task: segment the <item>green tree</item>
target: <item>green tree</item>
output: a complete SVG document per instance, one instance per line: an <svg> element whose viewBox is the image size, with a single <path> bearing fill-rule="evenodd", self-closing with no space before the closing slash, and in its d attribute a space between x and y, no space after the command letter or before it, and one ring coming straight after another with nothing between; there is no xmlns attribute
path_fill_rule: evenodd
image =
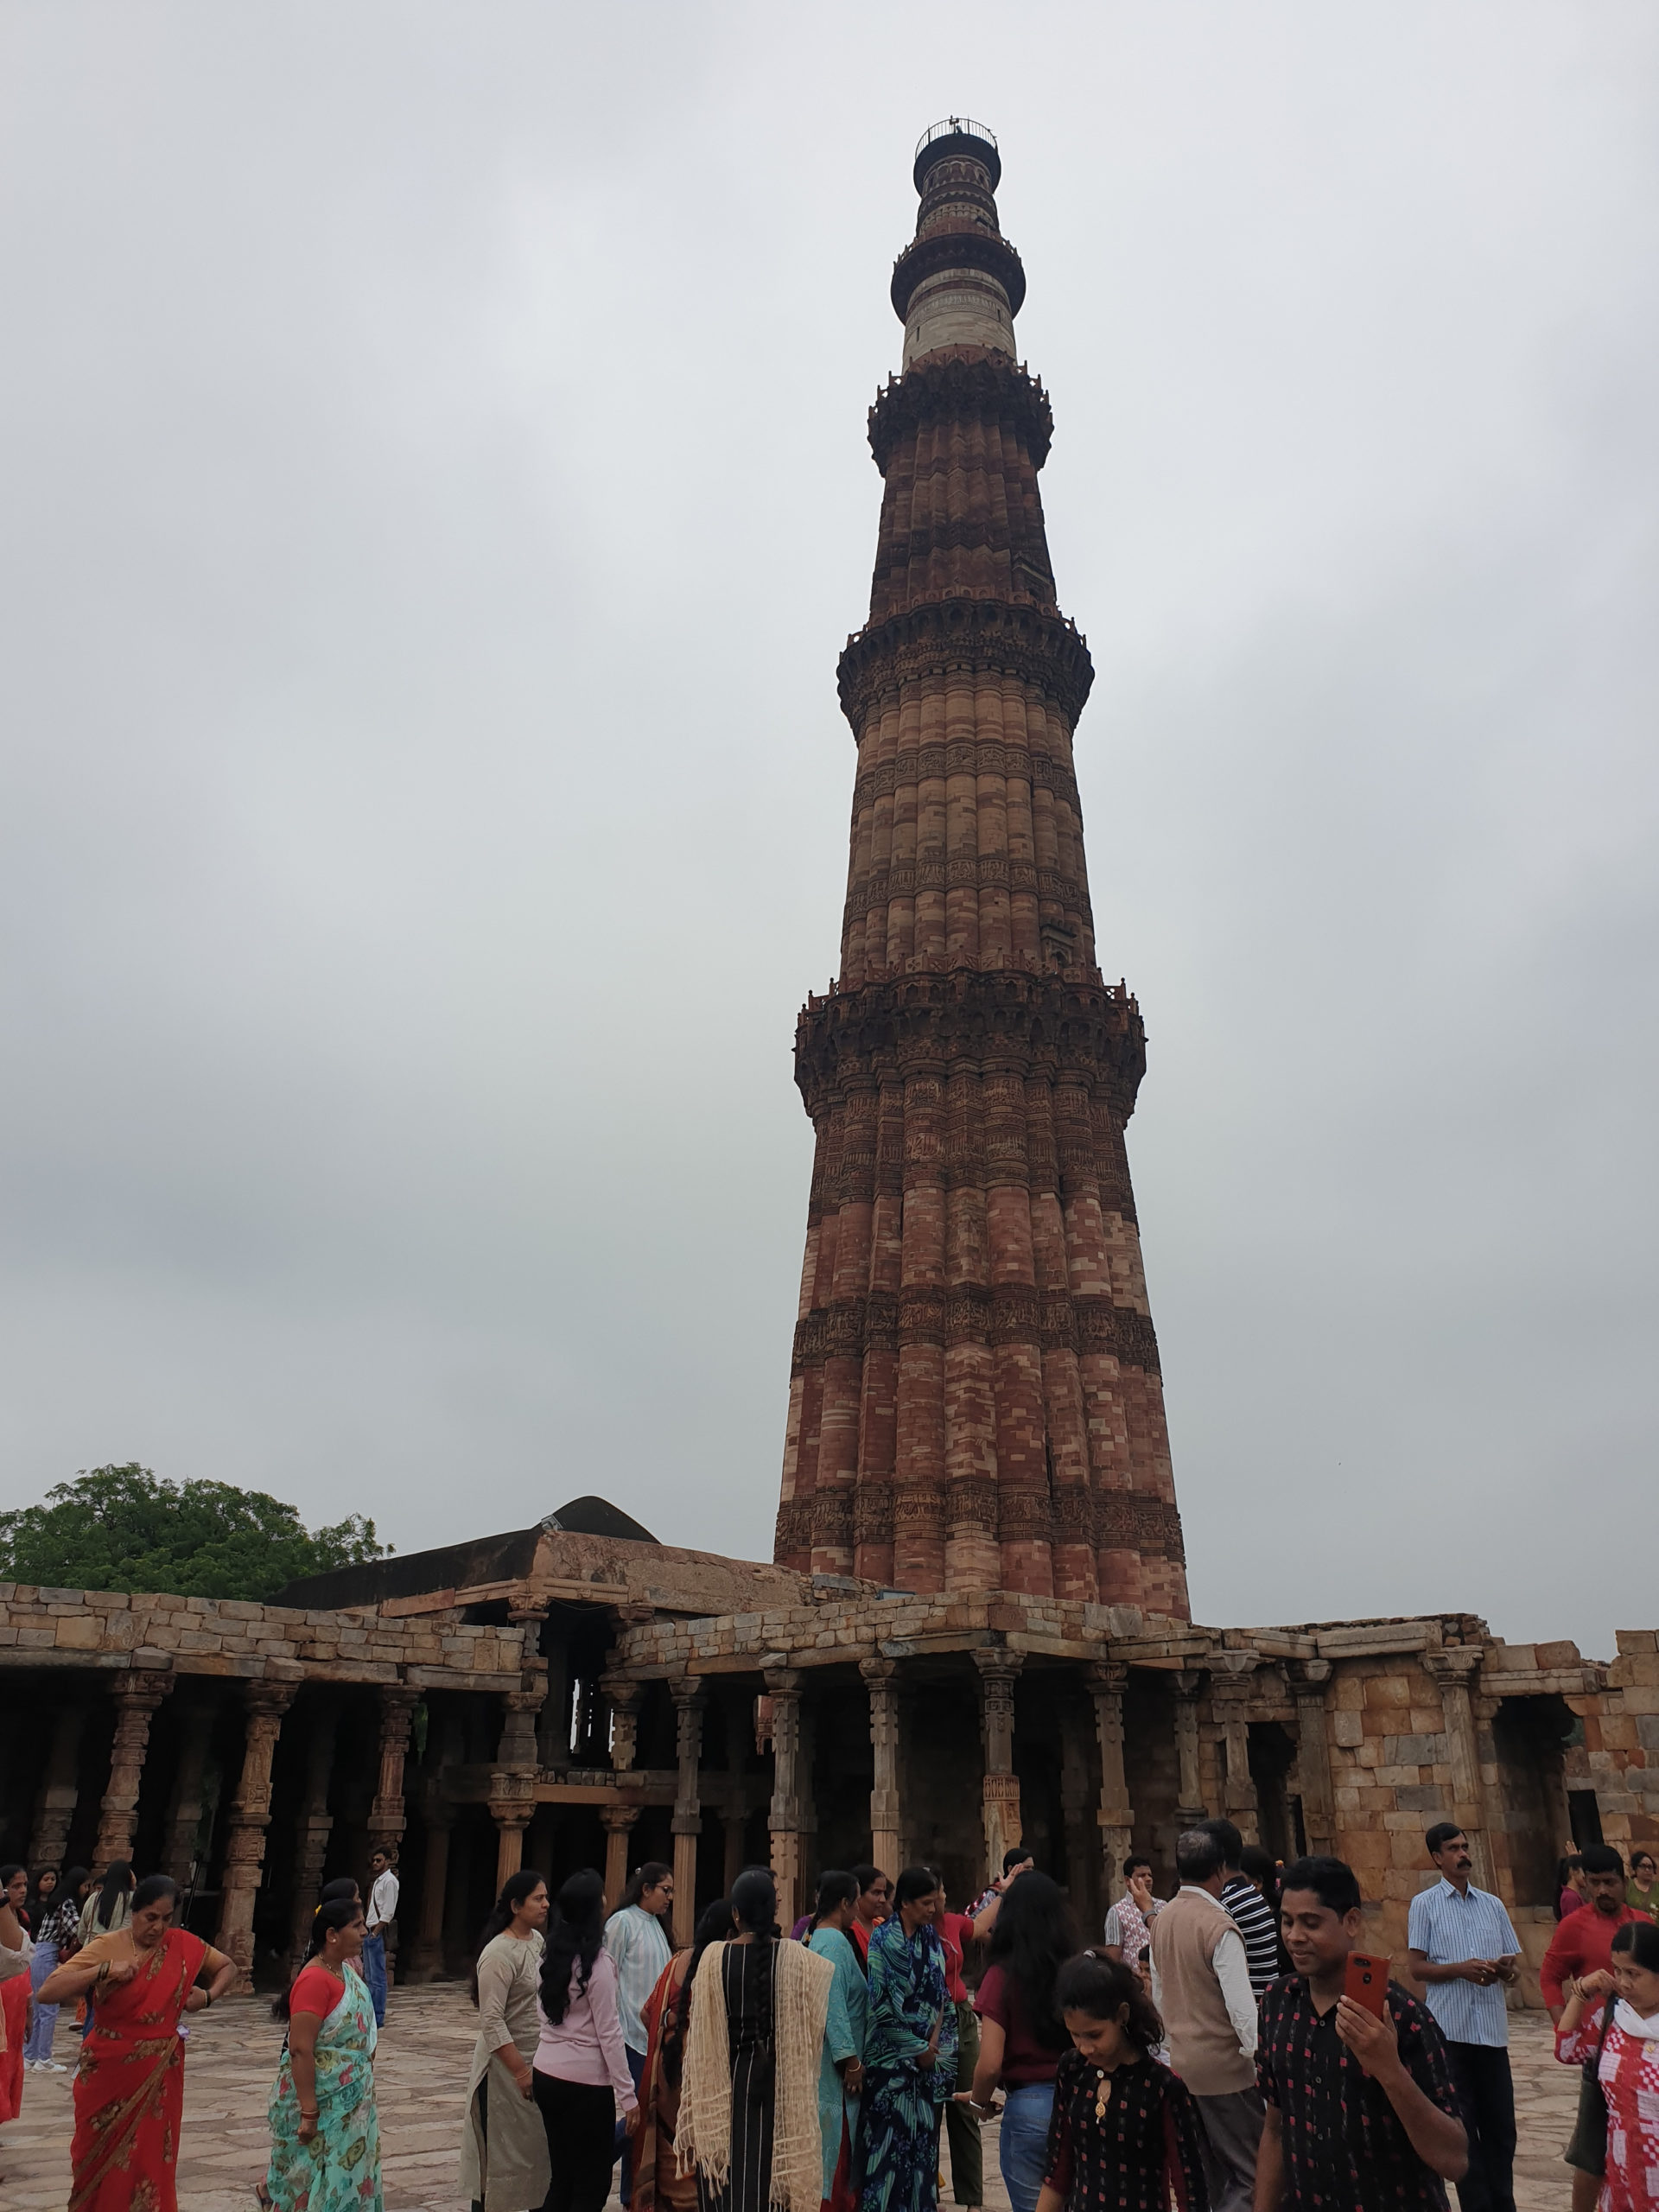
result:
<svg viewBox="0 0 1659 2212"><path fill-rule="evenodd" d="M385 1555L372 1520L353 1515L334 1525L307 1531L296 1508L268 1495L210 1480L168 1481L135 1463L95 1468L54 1487L41 1503L0 1513L0 1580L85 1589L156 1592L266 1602L292 1580Z"/></svg>

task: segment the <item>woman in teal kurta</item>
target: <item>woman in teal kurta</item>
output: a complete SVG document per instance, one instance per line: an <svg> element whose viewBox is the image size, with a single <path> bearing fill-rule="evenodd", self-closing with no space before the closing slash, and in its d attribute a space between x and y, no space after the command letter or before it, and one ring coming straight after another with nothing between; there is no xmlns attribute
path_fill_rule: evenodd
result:
<svg viewBox="0 0 1659 2212"><path fill-rule="evenodd" d="M830 2212L852 2212L858 2190L857 2126L867 2024L868 1993L864 1971L849 1931L858 1897L857 1879L850 1873L833 1870L822 1875L807 1938L808 1947L830 1961L836 1972L830 1995L819 2079L818 2101L823 2156L823 2201Z"/></svg>
<svg viewBox="0 0 1659 2212"><path fill-rule="evenodd" d="M939 2126L944 2103L954 2094L957 2054L957 2014L947 1992L944 1953L934 1923L943 1901L936 1873L923 1866L905 1869L894 1888L894 1914L871 1936L868 1967L868 2010L861 2107L861 2212L935 2212L938 2193Z"/></svg>

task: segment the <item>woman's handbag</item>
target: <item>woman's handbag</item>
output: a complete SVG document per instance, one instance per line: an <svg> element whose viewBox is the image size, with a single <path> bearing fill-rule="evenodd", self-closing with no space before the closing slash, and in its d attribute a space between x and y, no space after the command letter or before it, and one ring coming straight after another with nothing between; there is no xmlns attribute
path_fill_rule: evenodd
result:
<svg viewBox="0 0 1659 2212"><path fill-rule="evenodd" d="M1605 2177L1608 2126L1607 2102L1599 2078L1600 2058L1613 2018L1615 1999L1611 1993L1606 1999L1602 2024L1594 2056L1582 2062L1579 2104L1573 2131L1562 2158L1571 2167L1598 2177Z"/></svg>

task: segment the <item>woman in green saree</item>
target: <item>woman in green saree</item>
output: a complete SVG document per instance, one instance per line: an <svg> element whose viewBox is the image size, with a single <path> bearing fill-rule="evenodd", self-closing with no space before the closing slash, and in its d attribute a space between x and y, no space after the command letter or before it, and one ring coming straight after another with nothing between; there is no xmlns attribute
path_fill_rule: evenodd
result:
<svg viewBox="0 0 1659 2212"><path fill-rule="evenodd" d="M278 2212L381 2212L380 2155L372 2063L377 2032L371 1994L354 1962L360 1956L365 1928L361 1904L351 1899L320 1906L313 1923L312 1951L288 1993L273 2009L290 2024L268 2108L272 2150L261 2202Z"/></svg>

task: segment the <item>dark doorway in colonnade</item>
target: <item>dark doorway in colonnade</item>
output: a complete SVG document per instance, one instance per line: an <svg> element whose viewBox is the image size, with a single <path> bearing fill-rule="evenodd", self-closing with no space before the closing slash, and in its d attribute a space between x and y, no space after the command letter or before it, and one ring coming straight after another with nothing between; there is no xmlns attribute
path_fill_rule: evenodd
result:
<svg viewBox="0 0 1659 2212"><path fill-rule="evenodd" d="M1127 1792L1134 1813L1133 1848L1153 1859L1156 1894L1165 1897L1173 1894L1177 1808L1179 1802L1179 1762L1176 1742L1174 1701L1166 1674L1151 1668L1129 1668L1123 1696L1124 1757Z"/></svg>
<svg viewBox="0 0 1659 2212"><path fill-rule="evenodd" d="M1022 1844L1031 1851L1037 1866L1071 1895L1075 1905L1078 1904L1071 1851L1068 1847L1063 1787L1065 1679L1057 1670L1032 1670L1029 1662L1014 1684L1014 1768L1019 1783Z"/></svg>
<svg viewBox="0 0 1659 2212"><path fill-rule="evenodd" d="M523 1863L542 1872L553 1895L570 1874L586 1867L604 1873L606 1839L598 1808L588 1804L543 1803L538 1806L526 1833ZM671 1859L671 1850L660 1847L671 1841L667 1834L669 1814L665 1808L646 1808L630 1838L629 1866L633 1866L646 1858ZM636 1847L634 1840L644 1831L644 1847Z"/></svg>
<svg viewBox="0 0 1659 2212"><path fill-rule="evenodd" d="M105 1694L96 1693L79 1742L76 1772L77 1798L64 1853L66 1866L92 1865L100 1822L102 1799L108 1784L116 1716L113 1700Z"/></svg>
<svg viewBox="0 0 1659 2212"><path fill-rule="evenodd" d="M1288 1862L1305 1851L1300 1799L1290 1792L1287 1781L1297 1758L1297 1745L1287 1729L1278 1721L1250 1722L1248 1727L1249 1766L1256 1799L1259 1843L1275 1859Z"/></svg>
<svg viewBox="0 0 1659 2212"><path fill-rule="evenodd" d="M369 1829L379 1768L380 1712L375 1691L353 1689L342 1699L338 1713L329 1805L333 1818L324 1867L324 1882L351 1876L366 1899L369 1880Z"/></svg>
<svg viewBox="0 0 1659 2212"><path fill-rule="evenodd" d="M474 1803L459 1806L450 1840L442 1949L445 1972L452 1975L467 1974L475 1955L480 1934L489 1916L497 1893L495 1879L499 1845L499 1828L486 1806Z"/></svg>
<svg viewBox="0 0 1659 2212"><path fill-rule="evenodd" d="M812 1865L804 1869L810 1896L818 1874L827 1868L846 1869L867 1861L871 1847L871 1796L874 1781L869 1693L861 1680L825 1682L821 1676L809 1676L812 1765L808 1784L817 1824Z"/></svg>
<svg viewBox="0 0 1659 2212"><path fill-rule="evenodd" d="M899 1789L901 1827L909 1858L938 1867L952 1904L959 1908L972 1901L985 1886L986 1853L981 1780L983 1770L977 1681L963 1670L904 1685L899 1701Z"/></svg>
<svg viewBox="0 0 1659 2212"><path fill-rule="evenodd" d="M1560 1695L1502 1698L1493 1720L1493 1737L1510 1863L1517 1906L1552 1906L1555 1898L1554 1872L1563 1838L1571 1831L1569 1799L1567 1788L1566 1754L1572 1744L1583 1741L1583 1723Z"/></svg>
<svg viewBox="0 0 1659 2212"><path fill-rule="evenodd" d="M36 1677L30 1689L22 1693L12 1687L0 1711L0 1859L22 1863L27 1861L34 1815L55 1726L57 1710Z"/></svg>

